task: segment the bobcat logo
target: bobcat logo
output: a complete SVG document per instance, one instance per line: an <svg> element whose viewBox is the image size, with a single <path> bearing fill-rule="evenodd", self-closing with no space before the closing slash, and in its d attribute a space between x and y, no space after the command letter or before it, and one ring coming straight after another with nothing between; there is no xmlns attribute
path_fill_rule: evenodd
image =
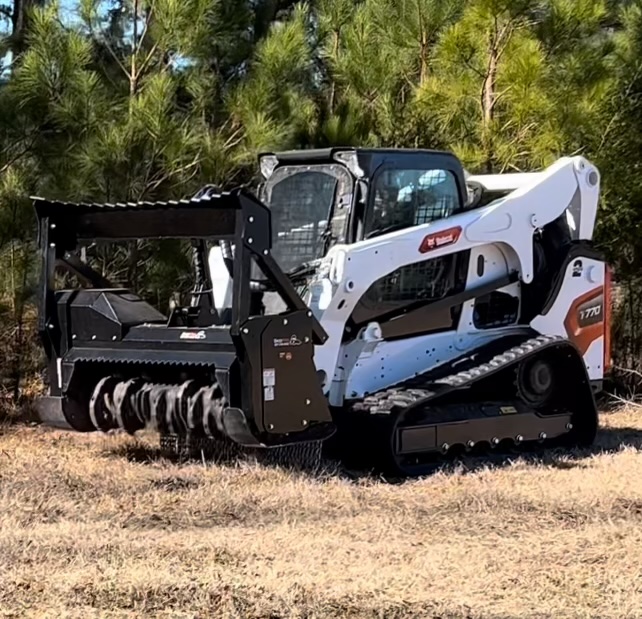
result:
<svg viewBox="0 0 642 619"><path fill-rule="evenodd" d="M445 230L441 232L433 233L426 236L421 243L419 250L420 253L425 253L450 245L457 243L460 237L462 229L459 225Z"/></svg>
<svg viewBox="0 0 642 619"><path fill-rule="evenodd" d="M583 270L583 264L581 260L577 260L573 263L572 276L573 277L581 277Z"/></svg>

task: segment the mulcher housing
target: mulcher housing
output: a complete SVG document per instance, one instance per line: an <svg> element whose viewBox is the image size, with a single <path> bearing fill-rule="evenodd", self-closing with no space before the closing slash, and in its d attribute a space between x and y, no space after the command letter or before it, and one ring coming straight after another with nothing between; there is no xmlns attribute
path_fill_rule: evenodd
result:
<svg viewBox="0 0 642 619"><path fill-rule="evenodd" d="M320 440L332 434L334 426L313 365L314 344L323 344L327 335L271 255L270 211L252 196L241 190L230 193L180 201L133 204L74 204L36 199L40 245L43 249L39 328L49 362L50 394L40 402L41 417L50 424L80 431L97 430L87 411L94 386L104 373L119 372L125 377L137 376L142 368L162 381L188 367L201 381L216 381L226 402L217 420L228 437L246 446L284 444L294 440ZM187 313L178 309L168 318L129 290L112 288L104 278L72 255L79 243L143 238L175 238L230 241L236 247L232 275L239 284L234 291L230 325L219 325L215 311L202 318L202 308L212 309L207 303ZM250 267L253 260L287 306L287 311L277 316L252 316L250 312ZM95 287L85 290L54 290L55 267L67 269ZM296 349L285 362L274 342L297 341ZM278 372L281 387L273 398L264 397L264 388ZM117 428L116 418L107 415L100 430ZM132 413L125 423L138 430L141 421ZM191 429L196 435L210 433L196 421ZM200 319L198 329L185 324L186 320Z"/></svg>
<svg viewBox="0 0 642 619"><path fill-rule="evenodd" d="M122 429L133 433L151 424L167 439L251 449L324 444L337 448L339 458L407 474L419 473L446 454L510 447L590 444L598 428L595 397L609 364L610 270L591 244L599 196L599 172L583 157L562 158L538 173L469 176L452 153L422 150L336 148L268 154L259 158L263 180L258 197L243 189L218 194L209 186L188 200L115 204L74 204L35 198L42 260L39 327L48 362L50 393L39 402L40 417L48 424L83 431ZM190 302L166 315L129 290L114 286L78 256L78 249L94 242L170 238L192 243L195 281ZM55 270L69 271L85 284L75 289L56 290Z"/></svg>

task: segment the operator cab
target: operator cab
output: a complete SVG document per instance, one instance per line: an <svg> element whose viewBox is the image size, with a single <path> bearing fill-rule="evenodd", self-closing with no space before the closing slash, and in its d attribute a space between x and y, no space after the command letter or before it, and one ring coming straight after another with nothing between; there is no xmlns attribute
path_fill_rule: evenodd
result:
<svg viewBox="0 0 642 619"><path fill-rule="evenodd" d="M259 198L270 208L272 216L273 255L285 272L322 258L332 245L355 242L450 216L465 207L467 194L463 167L454 154L443 151L396 149L333 148L269 153L260 156L260 168L264 181L260 187Z"/></svg>
<svg viewBox="0 0 642 619"><path fill-rule="evenodd" d="M258 197L271 211L272 256L288 276L302 298L306 299L319 262L335 244L349 244L451 216L466 207L468 194L463 167L455 155L445 151L400 149L332 148L266 153L258 157L263 180L258 189ZM419 290L432 297L452 288L457 269L454 258L447 257L403 271L401 279L397 273L381 280L367 296L377 305L416 299ZM231 260L233 253L231 248L216 246L209 251L208 262L216 308L230 308L232 295ZM257 289L252 298L268 313L277 313L282 308L279 294ZM263 275L257 265L253 265L251 278L259 288ZM431 281L429 293L425 293L426 283Z"/></svg>

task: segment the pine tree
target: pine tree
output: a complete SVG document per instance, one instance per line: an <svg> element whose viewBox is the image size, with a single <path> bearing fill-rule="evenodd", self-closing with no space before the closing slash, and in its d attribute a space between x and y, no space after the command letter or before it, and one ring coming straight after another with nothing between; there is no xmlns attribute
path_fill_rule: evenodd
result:
<svg viewBox="0 0 642 619"><path fill-rule="evenodd" d="M588 72L575 44L598 29L603 7L599 2L591 4L590 21L586 16L588 3L557 1L538 4L534 9L532 3L501 0L470 0L460 19L441 36L436 48L434 73L420 88L418 102L426 118L434 122L445 139L472 169L493 172L527 169L544 166L566 151L582 125L590 126L590 120L583 114L591 104L604 76L603 59L589 58L595 61ZM564 89L570 78L575 80L573 90ZM560 38L569 42L567 48L557 44ZM569 36L579 24L587 27ZM581 50L588 56L589 41Z"/></svg>

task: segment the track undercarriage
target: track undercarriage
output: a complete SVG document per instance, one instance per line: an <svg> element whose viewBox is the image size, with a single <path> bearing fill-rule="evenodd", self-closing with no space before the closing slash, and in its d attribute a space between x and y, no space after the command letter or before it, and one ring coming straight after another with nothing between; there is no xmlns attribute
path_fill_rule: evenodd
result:
<svg viewBox="0 0 642 619"><path fill-rule="evenodd" d="M339 431L328 443L327 454L349 467L367 468L395 475L421 475L455 456L465 454L482 456L506 450L540 451L560 446L567 448L588 446L594 439L597 428L597 413L590 385L586 379L581 359L574 346L561 337L540 336L515 343L514 338L498 342L438 371L434 370L350 404L333 415ZM322 441L268 449L246 449L226 439L215 427L216 412L223 404L214 397L208 405L187 406L179 394L186 393L183 387L156 387L161 403L156 414L163 451L168 454L228 460L250 454L262 461L306 468L320 466L322 457ZM573 392L565 390L562 376L580 388ZM208 387L205 393L216 393L216 386ZM122 412L112 418L124 418Z"/></svg>
<svg viewBox="0 0 642 619"><path fill-rule="evenodd" d="M346 419L342 443L344 452L350 454L353 445L360 460L392 472L413 475L427 472L446 458L466 453L480 455L504 449L542 450L557 446L578 447L592 443L597 429L597 412L590 385L586 379L581 357L570 343L561 338L540 335L501 350L501 341L476 351L471 358L461 360L458 371L440 376L431 371L354 403ZM372 442L358 441L363 427L371 426ZM577 386L577 391L571 393L563 387L567 379Z"/></svg>

